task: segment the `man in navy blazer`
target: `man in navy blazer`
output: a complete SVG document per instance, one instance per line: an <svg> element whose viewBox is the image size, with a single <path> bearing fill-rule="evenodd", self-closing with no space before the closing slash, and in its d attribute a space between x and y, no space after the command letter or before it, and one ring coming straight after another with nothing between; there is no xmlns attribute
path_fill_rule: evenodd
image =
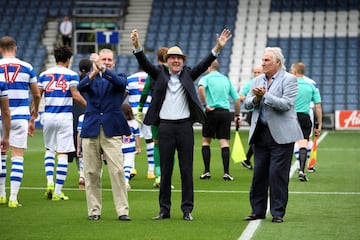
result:
<svg viewBox="0 0 360 240"><path fill-rule="evenodd" d="M288 198L288 193L289 173L293 154L294 142L303 138L302 134L295 110L295 101L297 94L297 80L295 76L285 71L284 61L285 61L280 48L275 47L273 48L266 48L262 60L263 73L254 79L251 86L251 90L246 97L244 102L244 106L247 110L254 108L251 120L249 136L249 144L253 144L254 154L254 170L251 188L250 189L250 202L252 209L252 214L244 219L248 221L265 218L267 206L268 188L270 191L270 211L273 217L272 222L279 223L283 222Z"/></svg>
<svg viewBox="0 0 360 240"><path fill-rule="evenodd" d="M183 213L183 219L189 221L193 220L192 214L194 193L193 184L193 159L194 141L193 128L192 123L197 122L204 123L205 115L199 100L195 89L194 82L210 65L216 58L218 54L232 36L229 29L224 29L220 36L217 37L217 43L210 53L200 62L193 69L184 65L186 58L180 48L176 46L169 48L164 60L167 62L168 68L163 65L153 65L146 57L140 45L139 40L138 33L135 28L131 33L131 40L135 49L134 54L143 70L148 73L155 83L152 95L152 101L145 117L144 123L150 125L158 125L158 141L159 145L161 177L159 197L160 209L160 214L152 219L159 220L170 218L171 198L171 182L174 160L175 149L178 153L178 159L182 183L182 194L181 209Z"/></svg>
<svg viewBox="0 0 360 240"><path fill-rule="evenodd" d="M114 202L117 214L119 220L127 221L130 220L129 213L128 198L123 168L123 160L121 148L122 143L121 139L123 135L131 135L130 130L121 107L126 86L127 78L125 74L115 74L112 70L114 63L114 57L113 52L109 49L102 49L99 54L93 53L89 59L93 61L93 71L81 81L78 87L79 91L85 93L87 104L81 133L85 176L86 182L86 195L88 210L89 220L99 220L102 208L101 187L101 172L102 166L101 149L106 157L112 188Z"/></svg>

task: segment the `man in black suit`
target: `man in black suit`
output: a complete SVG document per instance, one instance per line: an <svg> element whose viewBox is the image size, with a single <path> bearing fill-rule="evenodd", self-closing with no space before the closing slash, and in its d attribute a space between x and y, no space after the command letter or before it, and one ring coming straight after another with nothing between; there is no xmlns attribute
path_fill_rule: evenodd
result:
<svg viewBox="0 0 360 240"><path fill-rule="evenodd" d="M219 37L217 35L217 43L210 53L200 62L193 68L184 65L186 58L181 49L176 46L169 48L165 57L168 67L161 65L154 66L146 57L140 45L138 33L135 28L131 33L131 40L135 49L134 52L139 64L150 76L155 81L155 85L152 94L153 98L144 120L144 123L150 125L158 125L158 141L159 145L161 177L159 197L160 209L160 214L152 219L159 220L170 218L171 198L171 182L175 150L178 152L178 159L182 183L182 199L181 208L184 220L193 220L191 213L193 209L194 190L193 189L193 154L194 146L193 123L196 122L204 123L205 115L196 93L194 82L210 65L214 61L221 50L232 36L229 29L224 29Z"/></svg>

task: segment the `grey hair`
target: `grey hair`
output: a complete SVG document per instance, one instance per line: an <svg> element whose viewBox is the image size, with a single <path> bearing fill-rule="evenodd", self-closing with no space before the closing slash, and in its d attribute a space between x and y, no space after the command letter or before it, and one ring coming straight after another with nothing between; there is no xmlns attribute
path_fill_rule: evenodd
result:
<svg viewBox="0 0 360 240"><path fill-rule="evenodd" d="M113 57L113 62L115 63L116 58L115 57L114 51L110 49L106 48L104 48L99 51L99 55L102 53L112 53Z"/></svg>
<svg viewBox="0 0 360 240"><path fill-rule="evenodd" d="M286 71L285 60L284 55L283 57L282 51L280 47L266 47L265 50L265 52L269 51L273 52L274 56L274 60L277 61L277 60L280 61L280 66L282 70Z"/></svg>

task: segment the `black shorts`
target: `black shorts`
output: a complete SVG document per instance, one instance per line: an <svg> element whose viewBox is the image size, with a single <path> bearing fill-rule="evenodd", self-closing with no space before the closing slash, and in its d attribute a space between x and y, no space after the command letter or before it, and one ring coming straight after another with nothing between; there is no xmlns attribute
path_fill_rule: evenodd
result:
<svg viewBox="0 0 360 240"><path fill-rule="evenodd" d="M297 113L298 120L302 131L304 136L304 139L309 139L312 127L312 123L309 114L301 113Z"/></svg>
<svg viewBox="0 0 360 240"><path fill-rule="evenodd" d="M203 125L202 134L203 137L221 139L230 139L230 130L232 118L232 114L228 110L224 109L215 109L215 110L208 112L206 112L206 116L207 116L205 124Z"/></svg>
<svg viewBox="0 0 360 240"><path fill-rule="evenodd" d="M250 126L251 125L252 111L249 111L246 116L245 120L249 125Z"/></svg>

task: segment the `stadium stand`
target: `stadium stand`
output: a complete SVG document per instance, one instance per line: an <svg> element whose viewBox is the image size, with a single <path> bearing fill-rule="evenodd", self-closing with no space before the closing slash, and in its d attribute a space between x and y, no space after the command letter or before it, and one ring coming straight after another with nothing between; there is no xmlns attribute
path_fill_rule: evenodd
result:
<svg viewBox="0 0 360 240"><path fill-rule="evenodd" d="M145 50L150 51L154 51L162 46L171 46L178 45L188 56L187 65L192 66L203 57L207 54L216 41L216 33L219 33L225 26L234 29L238 0L226 0L222 1L208 0L179 1L171 0L158 0L153 2L151 16L149 22L145 45ZM225 48L220 56L220 71L226 74L228 73L232 44L232 40Z"/></svg>
<svg viewBox="0 0 360 240"><path fill-rule="evenodd" d="M9 35L16 39L18 46L18 57L32 64L37 74L39 74L43 69L47 53L46 47L41 42L43 36L43 32L49 17L58 17L64 14L69 14L71 9L72 4L72 0L60 0L56 1L46 0L0 0L0 6L7 6L0 8L0 14L1 18L0 25L0 36Z"/></svg>
<svg viewBox="0 0 360 240"><path fill-rule="evenodd" d="M360 110L359 35L359 18L360 0L319 0L315 1L279 0L173 0L153 0L151 6L149 20L140 23L146 28L143 45L149 57L155 62L154 53L159 46L179 45L188 56L187 65L192 66L208 52L215 42L216 36L225 26L233 31L234 37L219 56L221 65L220 71L228 75L238 89L251 78L251 67L260 63L263 50L267 46L278 46L282 48L286 61L286 66L289 70L291 62L302 61L307 65L307 75L313 78L318 84L323 97L323 109L325 113L334 113L336 109ZM41 72L47 63L47 56L52 54L43 42L46 28L49 21L59 21L65 14L81 16L95 20L99 18L117 19L120 14L122 20L130 19L127 10L107 7L114 1L108 0L103 1L47 0L0 0L0 5L8 7L0 9L0 36L12 35L18 42L18 56L23 59L32 63L37 73ZM137 63L129 50L116 55L116 71L124 71L130 74L137 71ZM78 61L84 57L88 57L89 53L77 53L73 59L72 69L77 70ZM140 0L120 0L124 7L135 6ZM97 10L90 8L95 1ZM119 30L123 30L123 25L118 24ZM128 35L127 31L121 34Z"/></svg>
<svg viewBox="0 0 360 240"><path fill-rule="evenodd" d="M265 46L278 46L282 48L286 61L286 66L289 70L291 63L298 61L303 61L307 67L307 75L313 78L318 84L323 97L323 111L326 113L332 113L336 110L359 110L359 92L360 88L359 81L359 11L360 5L359 1L350 0L346 1L276 1L272 0L270 6L269 24L267 34L267 42ZM245 74L240 77L241 82L247 82L244 78Z"/></svg>

